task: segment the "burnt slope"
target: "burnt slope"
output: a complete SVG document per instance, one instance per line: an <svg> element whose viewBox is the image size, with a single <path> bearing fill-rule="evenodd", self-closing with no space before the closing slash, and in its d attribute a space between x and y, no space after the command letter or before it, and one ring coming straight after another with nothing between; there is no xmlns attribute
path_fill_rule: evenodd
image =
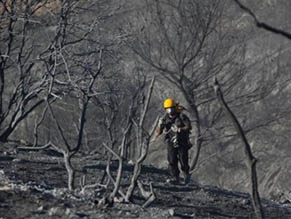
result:
<svg viewBox="0 0 291 219"><path fill-rule="evenodd" d="M167 171L150 166L143 166L142 173L139 180L144 184L144 189L149 190L149 184L152 183L157 199L146 209L139 207L146 201L141 195L137 188L135 192L132 203L115 203L112 207L104 208L98 208L96 204L105 194L111 191L112 187L105 189L99 187L82 191L78 188L75 192L70 192L65 188L66 184L66 173L61 158L57 156L41 152L21 152L16 154L12 154L2 153L0 157L0 217L5 218L254 218L251 202L248 194L224 190L211 186L205 185L201 185L193 180L189 185L171 185L166 183L167 175ZM86 184L92 184L98 182L105 181L104 174L104 170L106 163L92 157L88 157L80 156L74 160L74 166L77 170L77 185L82 176L86 176ZM266 200L263 200L264 210L267 218L291 218L291 206L287 203L283 205ZM132 165L126 164L124 169L122 183L122 189L126 190L133 170ZM113 175L118 165L114 160L110 165Z"/></svg>

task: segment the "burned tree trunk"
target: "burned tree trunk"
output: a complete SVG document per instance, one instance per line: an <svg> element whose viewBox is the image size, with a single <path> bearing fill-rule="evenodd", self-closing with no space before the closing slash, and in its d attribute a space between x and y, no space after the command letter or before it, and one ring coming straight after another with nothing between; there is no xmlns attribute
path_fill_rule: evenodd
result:
<svg viewBox="0 0 291 219"><path fill-rule="evenodd" d="M147 95L145 103L141 116L139 123L140 124L136 124L138 133L137 136L138 147L140 148L140 155L136 162L134 166L134 171L133 175L131 179L131 183L127 191L126 197L126 201L129 201L137 184L137 181L139 176L141 172L142 163L145 159L148 153L150 139L153 134L158 121L158 117L156 120L152 128L148 134L148 132L144 130L143 125L144 127L144 121L148 110L149 104L151 97L155 81L155 77L152 78Z"/></svg>
<svg viewBox="0 0 291 219"><path fill-rule="evenodd" d="M74 182L75 176L75 172L72 166L71 161L71 154L70 156L69 152L63 152L64 159L65 165L67 171L68 177L68 188L70 191L74 190L75 187Z"/></svg>
<svg viewBox="0 0 291 219"><path fill-rule="evenodd" d="M239 122L234 114L228 106L224 99L222 92L219 85L218 81L215 79L214 89L215 91L216 96L221 106L225 112L232 122L236 130L244 145L245 152L246 158L246 164L250 170L251 178L252 191L251 195L255 213L257 218L262 219L264 218L264 214L258 190L258 186L256 169L256 165L257 159L253 156L250 145L249 144L247 140L243 130Z"/></svg>

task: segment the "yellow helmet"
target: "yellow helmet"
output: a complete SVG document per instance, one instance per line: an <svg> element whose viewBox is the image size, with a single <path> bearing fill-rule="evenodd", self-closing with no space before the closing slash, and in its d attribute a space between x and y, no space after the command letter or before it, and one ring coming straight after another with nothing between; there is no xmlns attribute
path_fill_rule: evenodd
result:
<svg viewBox="0 0 291 219"><path fill-rule="evenodd" d="M168 108L175 107L176 105L175 101L173 99L169 98L165 100L163 105L165 109Z"/></svg>

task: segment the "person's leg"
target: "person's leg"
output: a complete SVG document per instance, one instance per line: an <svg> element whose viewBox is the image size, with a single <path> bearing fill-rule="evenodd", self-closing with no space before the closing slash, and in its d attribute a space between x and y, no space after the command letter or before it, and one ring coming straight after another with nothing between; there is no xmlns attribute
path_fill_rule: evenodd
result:
<svg viewBox="0 0 291 219"><path fill-rule="evenodd" d="M183 170L184 180L185 184L188 184L190 180L189 170L188 157L188 149L187 147L183 145L184 146L179 147L178 154L179 152L179 160L181 167L182 172Z"/></svg>
<svg viewBox="0 0 291 219"><path fill-rule="evenodd" d="M178 150L179 156L179 160L181 167L181 169L183 172L188 174L189 172L188 156L188 149L186 147L182 146L180 146Z"/></svg>
<svg viewBox="0 0 291 219"><path fill-rule="evenodd" d="M168 144L167 149L168 155L167 153L168 165L169 173L173 179L177 180L178 182L179 178L179 174L178 161L178 152L177 148L175 148Z"/></svg>

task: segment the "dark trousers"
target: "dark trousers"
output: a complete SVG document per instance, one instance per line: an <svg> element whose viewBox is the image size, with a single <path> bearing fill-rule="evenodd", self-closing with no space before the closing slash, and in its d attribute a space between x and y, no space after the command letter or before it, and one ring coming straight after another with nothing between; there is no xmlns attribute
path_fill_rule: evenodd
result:
<svg viewBox="0 0 291 219"><path fill-rule="evenodd" d="M180 163L181 169L185 174L189 174L188 154L188 147L183 145L179 146L178 148L174 148L172 144L170 142L167 147L167 153L168 165L169 172L172 177L179 177L179 173L180 173L178 165L178 163Z"/></svg>

